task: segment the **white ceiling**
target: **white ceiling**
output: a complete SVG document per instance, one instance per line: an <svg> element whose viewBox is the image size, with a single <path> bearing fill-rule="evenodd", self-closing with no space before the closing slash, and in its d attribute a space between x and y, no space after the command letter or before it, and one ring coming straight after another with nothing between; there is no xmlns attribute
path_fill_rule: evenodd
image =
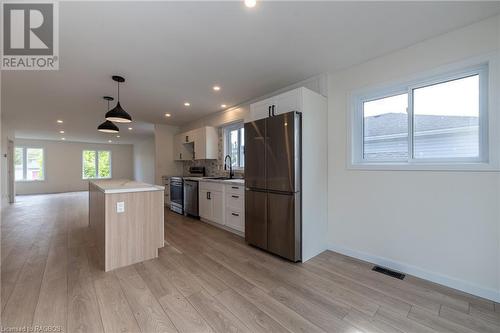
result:
<svg viewBox="0 0 500 333"><path fill-rule="evenodd" d="M60 71L6 71L2 73L2 115L16 130L16 136L28 138L59 139L58 129L63 126L67 140L102 142L115 137L97 132L95 127L102 122L106 107L101 95L116 95L116 87L110 75L119 74L127 78L121 89L121 105L134 117L133 132L121 126L121 138L115 142L128 143L152 134L152 123L179 125L220 110L220 104L234 105L323 72L347 67L500 13L500 2L259 2L255 9L247 9L240 1L225 2L60 2ZM223 87L219 93L214 93L211 87L216 83ZM64 126L56 125L56 119L64 119ZM188 110L182 105L185 101L192 103ZM165 112L172 113L172 118L165 118Z"/></svg>

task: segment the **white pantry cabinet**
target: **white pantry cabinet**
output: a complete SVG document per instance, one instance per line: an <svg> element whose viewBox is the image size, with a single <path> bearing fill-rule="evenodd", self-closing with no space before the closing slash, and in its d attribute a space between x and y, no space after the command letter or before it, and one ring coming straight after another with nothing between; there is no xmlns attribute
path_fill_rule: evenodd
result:
<svg viewBox="0 0 500 333"><path fill-rule="evenodd" d="M177 134L174 140L174 148L175 160L211 159L217 159L218 149L218 138L217 129L214 127L209 127L204 127Z"/></svg>
<svg viewBox="0 0 500 333"><path fill-rule="evenodd" d="M327 169L327 144L328 140L327 115L327 98L305 87L300 87L251 104L246 123L294 111L301 112L301 144L302 148L301 157L301 202L302 214L301 225L302 261L304 262L327 249L329 244L327 237L328 226L327 219L327 182L324 180L328 178Z"/></svg>
<svg viewBox="0 0 500 333"><path fill-rule="evenodd" d="M303 112L303 104L302 102L305 88L301 87L257 102L250 105L250 113L245 122L253 121L293 111Z"/></svg>

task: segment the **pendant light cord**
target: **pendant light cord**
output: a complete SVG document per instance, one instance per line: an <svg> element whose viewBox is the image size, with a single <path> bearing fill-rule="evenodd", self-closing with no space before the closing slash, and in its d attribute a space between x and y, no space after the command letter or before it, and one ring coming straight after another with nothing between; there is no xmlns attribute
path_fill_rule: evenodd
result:
<svg viewBox="0 0 500 333"><path fill-rule="evenodd" d="M119 90L120 86L120 82L116 82L118 83L118 101L116 102L119 102L120 92L120 88Z"/></svg>

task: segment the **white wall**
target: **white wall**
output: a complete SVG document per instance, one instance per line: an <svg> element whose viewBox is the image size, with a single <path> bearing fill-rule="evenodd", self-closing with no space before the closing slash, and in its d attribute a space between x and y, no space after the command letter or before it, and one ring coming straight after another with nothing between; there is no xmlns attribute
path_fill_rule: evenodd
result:
<svg viewBox="0 0 500 333"><path fill-rule="evenodd" d="M498 119L499 77L498 65L499 55L499 18L496 17L435 38L346 70L329 74L329 149L328 176L329 198L329 237L332 250L380 264L500 302L500 172L396 171L361 171L347 168L349 153L347 126L350 115L349 94L359 89L407 79L424 72L493 52L490 77L490 141L494 155L500 151Z"/></svg>
<svg viewBox="0 0 500 333"><path fill-rule="evenodd" d="M144 140L137 142L133 144L134 175L135 180L151 184L155 184L155 142L154 137L150 139Z"/></svg>
<svg viewBox="0 0 500 333"><path fill-rule="evenodd" d="M15 139L15 146L44 147L45 159L45 180L32 182L16 182L16 190L17 194L28 194L51 193L88 190L88 180L82 180L82 151L87 149L106 150L111 150L112 160L112 179L133 179L133 156L132 145L125 145L113 144L115 145L84 143L41 140L31 140Z"/></svg>
<svg viewBox="0 0 500 333"><path fill-rule="evenodd" d="M155 140L155 184L162 185L162 176L169 176L182 175L182 163L174 160L174 136L179 132L179 128L172 126L159 124L155 124L154 132Z"/></svg>

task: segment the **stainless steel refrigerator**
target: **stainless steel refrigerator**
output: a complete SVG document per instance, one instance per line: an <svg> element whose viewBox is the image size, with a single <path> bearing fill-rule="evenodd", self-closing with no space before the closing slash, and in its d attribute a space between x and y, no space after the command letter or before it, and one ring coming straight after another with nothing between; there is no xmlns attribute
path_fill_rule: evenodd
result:
<svg viewBox="0 0 500 333"><path fill-rule="evenodd" d="M250 244L293 261L298 261L302 260L301 251L301 114L297 112L291 112L251 122L245 124L245 241Z"/></svg>

